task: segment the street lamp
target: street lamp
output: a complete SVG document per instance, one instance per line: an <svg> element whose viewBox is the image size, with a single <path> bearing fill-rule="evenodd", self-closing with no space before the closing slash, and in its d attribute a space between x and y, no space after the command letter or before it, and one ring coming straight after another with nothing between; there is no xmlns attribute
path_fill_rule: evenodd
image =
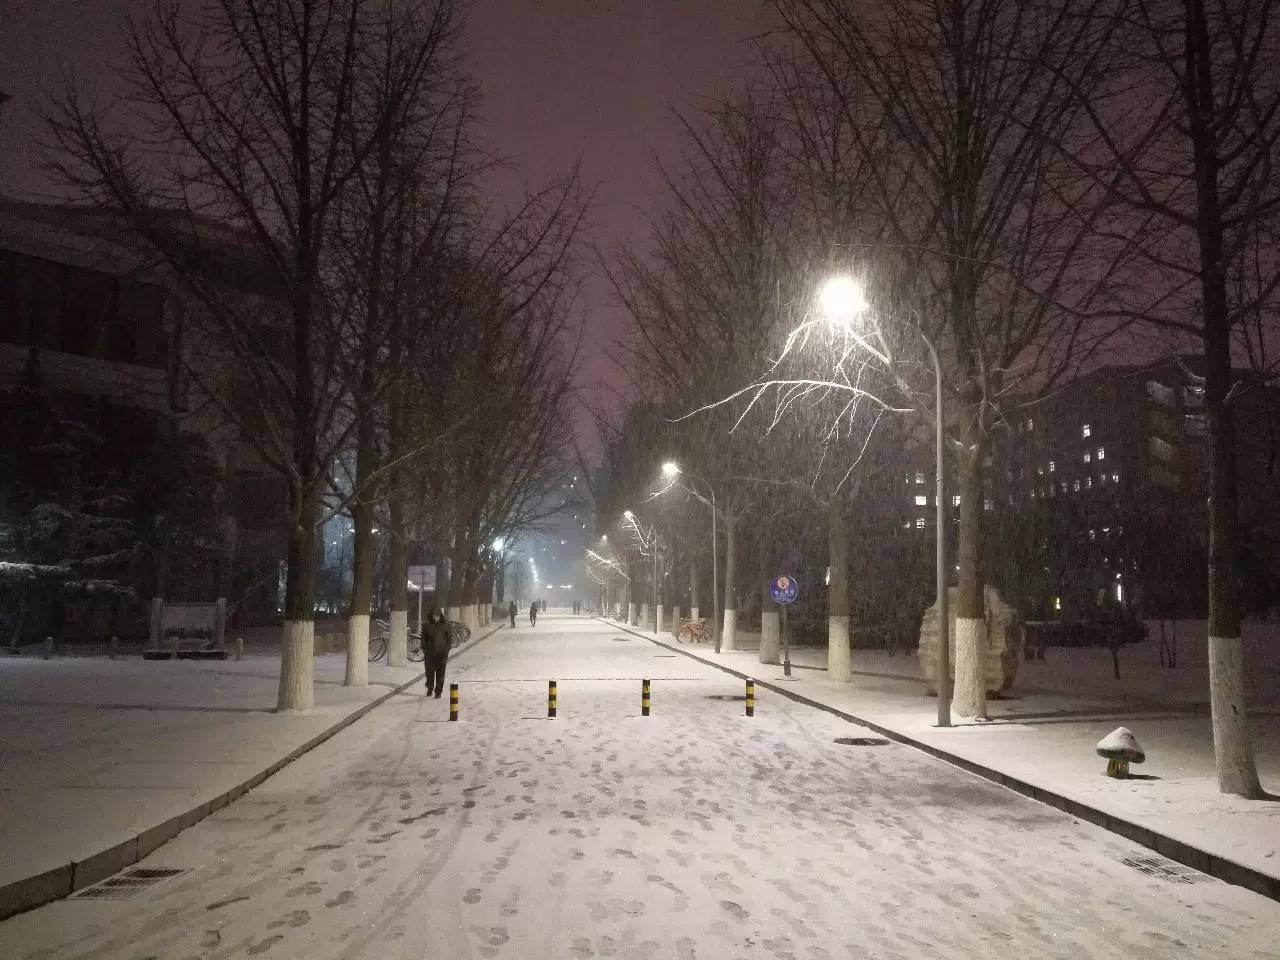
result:
<svg viewBox="0 0 1280 960"><path fill-rule="evenodd" d="M721 637L718 586L718 557L717 512L714 487L710 482L695 474L689 473L688 475L706 484L710 497L710 502L686 486L690 493L711 507L713 567L713 608L712 612L714 647L715 654L721 653ZM684 472L680 466L673 461L667 461L662 466L662 474L676 483L679 475Z"/></svg>
<svg viewBox="0 0 1280 960"><path fill-rule="evenodd" d="M944 394L942 370L936 346L917 322L909 323L927 346L935 373L936 576L936 595L935 608L938 627L937 678L938 700L937 727L951 727L951 709L948 595L947 591L944 432ZM869 308L862 285L852 277L839 276L829 279L819 293L819 308L833 326L851 328L856 317Z"/></svg>

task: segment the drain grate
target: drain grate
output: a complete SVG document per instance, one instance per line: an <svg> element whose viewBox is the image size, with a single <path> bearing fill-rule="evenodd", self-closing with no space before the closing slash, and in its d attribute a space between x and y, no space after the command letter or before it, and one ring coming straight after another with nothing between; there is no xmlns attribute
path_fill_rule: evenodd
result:
<svg viewBox="0 0 1280 960"><path fill-rule="evenodd" d="M133 868L89 886L73 894L72 899L122 899L131 897L162 882L188 872L188 868Z"/></svg>
<svg viewBox="0 0 1280 960"><path fill-rule="evenodd" d="M889 744L889 740L884 738L864 737L844 737L833 740L836 744L852 746L881 746Z"/></svg>
<svg viewBox="0 0 1280 960"><path fill-rule="evenodd" d="M653 655L657 658L675 658L678 656L675 654L661 654L657 655Z"/></svg>
<svg viewBox="0 0 1280 960"><path fill-rule="evenodd" d="M1133 856L1122 858L1120 862L1137 870L1142 873L1172 882L1187 884L1208 881L1211 877L1193 868L1159 856Z"/></svg>
<svg viewBox="0 0 1280 960"><path fill-rule="evenodd" d="M629 642L633 639L629 637L615 637L611 639L615 642Z"/></svg>
<svg viewBox="0 0 1280 960"><path fill-rule="evenodd" d="M745 702L746 696L738 695L716 694L714 695L708 695L706 699L725 702Z"/></svg>

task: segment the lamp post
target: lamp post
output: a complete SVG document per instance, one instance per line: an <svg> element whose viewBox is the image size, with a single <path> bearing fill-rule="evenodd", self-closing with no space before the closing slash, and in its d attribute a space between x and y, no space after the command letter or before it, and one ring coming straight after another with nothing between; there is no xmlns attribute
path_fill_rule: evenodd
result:
<svg viewBox="0 0 1280 960"><path fill-rule="evenodd" d="M718 583L718 559L717 508L715 500L715 488L710 482L696 474L684 470L672 460L662 464L662 473L675 483L678 476L684 473L706 484L710 497L709 501L688 486L684 487L697 498L710 506L711 512L713 575L712 581L713 593L713 626L714 652L718 655L721 651L721 640Z"/></svg>
<svg viewBox="0 0 1280 960"><path fill-rule="evenodd" d="M640 528L632 511L628 509L623 512L623 518L629 522L640 540L642 547L649 547L652 553L653 560L652 611L655 618L655 633L660 631L661 625L656 622L658 611L658 552L659 546L658 533L656 525L650 529L648 538Z"/></svg>
<svg viewBox="0 0 1280 960"><path fill-rule="evenodd" d="M944 446L944 382L940 360L935 344L916 321L908 322L925 344L934 368L935 386L936 568L937 672L938 709L937 727L951 727L951 689L950 682L949 619L946 556L946 492ZM870 307L861 286L855 279L839 275L827 281L819 295L820 309L829 319L851 329L855 317ZM891 362L887 349L883 354L872 351L887 367Z"/></svg>

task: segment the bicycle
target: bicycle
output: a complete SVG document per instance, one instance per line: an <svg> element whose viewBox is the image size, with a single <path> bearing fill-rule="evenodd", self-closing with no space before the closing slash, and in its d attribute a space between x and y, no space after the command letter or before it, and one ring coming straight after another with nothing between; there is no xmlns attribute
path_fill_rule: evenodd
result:
<svg viewBox="0 0 1280 960"><path fill-rule="evenodd" d="M677 642L702 642L707 640L707 631L706 620L701 618L696 620L682 618L676 636Z"/></svg>
<svg viewBox="0 0 1280 960"><path fill-rule="evenodd" d="M388 639L390 632L390 626L388 622L375 619L374 624L378 627L378 635L370 638L368 662L378 662L386 656L388 648ZM418 663L423 661L425 657L421 644L420 635L408 631L407 636L408 643L407 657L410 662Z"/></svg>

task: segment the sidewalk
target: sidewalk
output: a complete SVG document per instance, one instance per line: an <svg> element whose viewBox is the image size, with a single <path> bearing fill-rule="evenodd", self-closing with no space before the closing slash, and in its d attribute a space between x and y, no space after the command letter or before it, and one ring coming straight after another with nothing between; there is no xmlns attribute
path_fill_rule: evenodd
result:
<svg viewBox="0 0 1280 960"><path fill-rule="evenodd" d="M396 669L371 663L369 687L343 687L344 654L316 656L315 708L307 714L275 714L279 658L256 646L242 661L144 661L135 656L114 660L86 657L53 658L24 657L0 659L0 851L0 918L57 899L133 864L189 826L230 802L396 693L422 681L421 664ZM452 655L457 656L501 627L492 623Z"/></svg>
<svg viewBox="0 0 1280 960"><path fill-rule="evenodd" d="M950 729L936 729L936 700L928 697L914 656L854 649L854 679L846 685L826 680L824 648L792 648L793 678L786 679L780 666L758 663L758 635L745 635L748 649L714 654L708 644L689 645L610 621L612 625L739 676L756 678L757 686L832 712L1125 836L1164 855L1280 900L1280 801L1245 801L1218 793L1207 704L1207 683L1195 676L1203 666L1195 656L1196 644L1184 643L1177 670L1160 669L1154 642L1122 651L1122 683L1112 680L1110 654L1104 649L1050 649L1046 661L1021 661L1015 686L1005 698L989 701L990 721L961 723ZM1270 640L1251 645L1255 669L1250 687L1255 754L1264 786L1280 793L1280 704L1274 651L1264 661L1257 648ZM1095 755L1096 742L1118 725L1131 728L1146 751L1147 763L1133 770L1142 777L1119 781L1104 776L1105 760ZM768 710L767 692L756 709Z"/></svg>

